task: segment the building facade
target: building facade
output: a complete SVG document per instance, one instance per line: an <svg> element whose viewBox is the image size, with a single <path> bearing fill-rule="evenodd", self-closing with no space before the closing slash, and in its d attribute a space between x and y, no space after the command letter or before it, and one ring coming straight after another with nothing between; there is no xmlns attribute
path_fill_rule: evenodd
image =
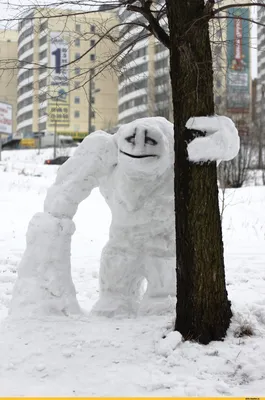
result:
<svg viewBox="0 0 265 400"><path fill-rule="evenodd" d="M119 124L127 123L137 118L153 116L163 116L172 121L172 113L171 90L169 71L169 53L167 49L153 37L146 37L145 32L141 33L141 28L137 26L130 30L125 24L121 29L120 34L120 50L124 49L124 54L120 64L121 72L119 79ZM122 23L139 21L139 16L135 13L131 13L123 9L119 16ZM133 43L132 47L129 43Z"/></svg>
<svg viewBox="0 0 265 400"><path fill-rule="evenodd" d="M29 137L37 133L54 132L61 135L69 135L78 140L83 138L92 131L100 129L107 129L117 124L117 78L111 67L108 67L107 60L115 49L115 44L106 38L102 38L105 32L116 24L116 16L111 12L92 13L85 15L75 15L73 11L62 11L54 9L44 9L26 14L19 24L18 33L18 56L19 64L17 93L18 99L17 110L17 131L24 137Z"/></svg>
<svg viewBox="0 0 265 400"><path fill-rule="evenodd" d="M214 21L211 26L211 35L214 73L214 88L216 112L231 117L236 124L240 135L243 137L251 135L252 129L252 79L251 34L251 25L249 21L251 18L251 7L242 7L242 4L247 3L247 0L243 0L238 7L236 1L231 8L227 9L224 13L219 14L222 18ZM221 0L220 7L231 4L230 0Z"/></svg>
<svg viewBox="0 0 265 400"><path fill-rule="evenodd" d="M160 115L172 120L173 116L172 110L171 91L169 72L169 51L153 37L145 37L145 33L141 31L141 27L136 26L127 32L128 28L124 26L121 35L122 39L120 45L121 50L124 49L125 55L121 62L122 73L119 79L119 123L129 122L135 118ZM243 14L248 19L250 11L248 7L239 8L235 6L228 12L232 15L231 19L224 18L213 22L210 26L210 35L212 46L214 77L214 89L216 113L229 115L240 126L241 134L245 134L251 120L251 68L250 45L250 23L240 18ZM137 19L138 23L140 18L124 9L120 16L122 22L132 22ZM226 0L222 0L221 6L232 3ZM132 43L131 48L127 47Z"/></svg>
<svg viewBox="0 0 265 400"><path fill-rule="evenodd" d="M257 110L257 119L259 122L259 128L261 132L264 142L265 140L265 130L263 127L265 123L265 27L261 25L258 25L257 30L257 48L258 52L257 63L258 70L257 83L257 104L256 102ZM260 23L265 25L265 11L264 7L259 6L258 9L258 20Z"/></svg>
<svg viewBox="0 0 265 400"><path fill-rule="evenodd" d="M16 64L17 56L17 46L18 36L17 31L11 30L0 30L0 101L5 107L9 106L11 113L11 118L12 120L9 132L11 131L11 134L16 132L16 124L17 102L17 68Z"/></svg>

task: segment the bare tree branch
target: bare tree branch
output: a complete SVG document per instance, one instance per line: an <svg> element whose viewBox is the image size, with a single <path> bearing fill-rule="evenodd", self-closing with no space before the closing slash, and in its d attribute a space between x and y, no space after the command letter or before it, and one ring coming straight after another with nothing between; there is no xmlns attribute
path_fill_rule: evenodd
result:
<svg viewBox="0 0 265 400"><path fill-rule="evenodd" d="M166 32L161 26L158 19L156 19L152 13L151 8L152 1L142 1L142 7L136 6L132 4L133 5L127 5L127 10L134 12L136 12L144 16L149 23L150 28L149 29L154 35L165 47L170 48L170 43L169 36Z"/></svg>
<svg viewBox="0 0 265 400"><path fill-rule="evenodd" d="M215 15L219 13L229 9L232 8L237 7L235 8L247 7L256 6L265 7L265 6L264 2L251 2L249 3L240 3L225 5L216 9L213 10L213 15Z"/></svg>
<svg viewBox="0 0 265 400"><path fill-rule="evenodd" d="M257 25L262 26L264 27L265 25L264 23L259 22L256 20L249 18L247 18L240 16L241 17L228 15L226 16L215 16L212 18L217 19L236 19L241 18L239 19L244 20Z"/></svg>

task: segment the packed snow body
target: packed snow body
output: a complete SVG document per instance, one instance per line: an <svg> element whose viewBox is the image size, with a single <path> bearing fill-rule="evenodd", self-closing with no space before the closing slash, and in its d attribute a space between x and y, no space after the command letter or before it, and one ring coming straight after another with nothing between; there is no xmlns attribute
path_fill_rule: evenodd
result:
<svg viewBox="0 0 265 400"><path fill-rule="evenodd" d="M189 159L194 162L211 161L228 161L237 156L240 145L240 141L236 127L229 117L222 116L215 116L211 117L198 117L189 119L186 125L187 128L206 132L206 137L199 137L193 140L188 146Z"/></svg>
<svg viewBox="0 0 265 400"><path fill-rule="evenodd" d="M81 312L77 301L74 287L71 277L70 257L71 237L75 229L72 220L80 203L87 197L95 187L99 187L112 213L112 221L109 234L109 240L102 251L99 276L100 292L99 299L93 309L93 313L107 316L145 314L164 314L171 309L176 295L175 266L175 240L174 217L173 176L174 153L173 146L173 124L161 117L139 119L123 126L113 135L98 131L88 136L78 148L73 156L59 169L55 183L48 191L44 206L44 212L36 214L30 222L27 235L27 247L18 270L18 275L9 312L14 315L69 314ZM206 137L200 139L196 152L191 142L188 147L189 159L195 162L233 158L237 153L239 146L238 133L232 121L225 117L198 117L188 121L187 126L207 132ZM147 280L147 289L143 297L143 282ZM212 154L209 153L209 141L211 137ZM201 145L205 141L206 147Z"/></svg>

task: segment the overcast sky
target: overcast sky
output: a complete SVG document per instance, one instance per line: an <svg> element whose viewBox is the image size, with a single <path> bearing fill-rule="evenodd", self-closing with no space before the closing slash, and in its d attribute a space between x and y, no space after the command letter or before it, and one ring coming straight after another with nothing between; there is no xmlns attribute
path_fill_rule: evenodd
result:
<svg viewBox="0 0 265 400"><path fill-rule="evenodd" d="M1 13L0 22L0 29L16 29L17 25L18 19L21 18L22 13L26 11L30 8L37 5L40 6L42 5L55 4L57 0L49 0L43 1L33 0L0 0ZM257 77L257 25L253 24L251 35L251 48L252 70L252 76L253 78ZM85 3L89 5L95 7L106 0L84 0ZM255 19L256 17L256 7L252 7L252 18ZM78 0L77 0L75 4L74 8L77 9ZM74 1L71 2L74 3Z"/></svg>

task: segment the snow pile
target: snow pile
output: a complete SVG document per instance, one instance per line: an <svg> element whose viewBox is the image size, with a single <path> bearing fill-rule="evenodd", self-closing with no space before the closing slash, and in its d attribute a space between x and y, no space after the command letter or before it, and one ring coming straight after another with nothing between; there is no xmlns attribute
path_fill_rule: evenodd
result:
<svg viewBox="0 0 265 400"><path fill-rule="evenodd" d="M132 319L102 318L89 316L55 317L41 317L30 319L5 319L17 273L17 268L26 246L25 238L28 222L34 213L41 211L46 191L55 179L55 175L49 178L27 176L0 171L1 194L0 199L0 316L1 320L0 331L0 351L1 357L0 384L2 396L160 396L174 397L199 396L219 396L259 397L265 390L265 350L264 346L265 324L265 254L264 250L265 220L264 208L265 187L226 190L226 206L223 219L227 284L229 297L232 302L234 316L226 339L222 342L214 342L206 346L178 341L178 333L169 334L173 327L173 316L139 317ZM71 254L72 278L76 288L78 302L82 308L89 311L98 299L98 279L101 249L107 241L111 218L110 209L96 188L88 198L81 203L74 218L76 230L72 238ZM253 329L253 336L239 336L249 324Z"/></svg>
<svg viewBox="0 0 265 400"><path fill-rule="evenodd" d="M15 164L18 163L22 163L28 166L31 164L36 167L36 165L43 165L46 159L53 159L54 153L53 148L48 148L46 149L31 149L9 150L2 150L2 162ZM76 152L77 147L66 147L62 148L56 148L56 157L63 156L71 156Z"/></svg>
<svg viewBox="0 0 265 400"><path fill-rule="evenodd" d="M156 350L158 354L167 357L172 354L172 353L182 341L182 337L180 333L176 331L171 331L168 335L164 337L158 342Z"/></svg>

